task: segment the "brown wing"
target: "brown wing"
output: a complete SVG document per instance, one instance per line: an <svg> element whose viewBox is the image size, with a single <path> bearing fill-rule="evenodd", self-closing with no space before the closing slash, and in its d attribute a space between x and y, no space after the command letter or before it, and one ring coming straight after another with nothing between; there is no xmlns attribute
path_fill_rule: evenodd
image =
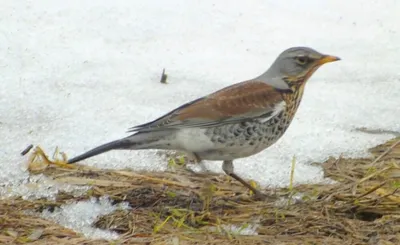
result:
<svg viewBox="0 0 400 245"><path fill-rule="evenodd" d="M273 113L275 106L283 101L281 94L273 87L263 82L255 81L247 81L230 86L204 97L186 104L155 120L149 123L134 127L129 131L149 131L161 129L172 128L199 127L208 127L213 126L256 118Z"/></svg>

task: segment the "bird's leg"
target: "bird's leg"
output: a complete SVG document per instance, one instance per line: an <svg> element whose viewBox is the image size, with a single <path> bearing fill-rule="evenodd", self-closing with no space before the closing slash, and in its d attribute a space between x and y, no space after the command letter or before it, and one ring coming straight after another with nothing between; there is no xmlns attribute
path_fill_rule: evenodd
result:
<svg viewBox="0 0 400 245"><path fill-rule="evenodd" d="M231 161L223 161L223 165L222 167L225 173L235 179L241 183L246 187L252 191L255 195L257 199L264 199L265 197L265 195L260 192L260 191L256 189L247 182L240 177L234 173L234 170L233 161L229 160Z"/></svg>
<svg viewBox="0 0 400 245"><path fill-rule="evenodd" d="M201 170L201 171L206 173L210 172L206 167L204 164L204 163L200 157L195 153L191 152L186 152L186 154L188 158L189 162L191 159L194 163L195 164L200 166ZM191 170L190 170L190 171L194 172Z"/></svg>
<svg viewBox="0 0 400 245"><path fill-rule="evenodd" d="M188 158L188 160L193 160L196 164L201 162L201 160L199 156L195 153L190 152L186 152L186 154Z"/></svg>

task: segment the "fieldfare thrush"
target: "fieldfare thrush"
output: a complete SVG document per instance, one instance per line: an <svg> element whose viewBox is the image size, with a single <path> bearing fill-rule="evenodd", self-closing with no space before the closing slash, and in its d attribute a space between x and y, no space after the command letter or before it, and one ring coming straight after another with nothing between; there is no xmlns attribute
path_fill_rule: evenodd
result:
<svg viewBox="0 0 400 245"><path fill-rule="evenodd" d="M204 160L223 161L222 167L225 173L235 179L254 192L256 196L262 196L262 193L234 173L233 160L250 156L260 152L275 143L285 132L293 119L302 98L306 82L315 71L322 65L326 63L341 60L338 57L322 54L313 49L305 47L293 47L282 52L266 72L255 78L232 85L178 107L167 114L153 121L130 128L128 132L134 132L131 135L99 146L68 161L68 163L74 163L108 151L121 149L128 150L157 149L184 151L198 161Z"/></svg>

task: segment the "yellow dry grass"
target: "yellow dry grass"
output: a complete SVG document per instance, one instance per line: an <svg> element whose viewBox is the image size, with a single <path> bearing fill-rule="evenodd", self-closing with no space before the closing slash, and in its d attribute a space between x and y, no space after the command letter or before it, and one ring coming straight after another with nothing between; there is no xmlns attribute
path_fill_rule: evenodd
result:
<svg viewBox="0 0 400 245"><path fill-rule="evenodd" d="M78 198L66 193L60 193L55 201L10 199L0 201L0 244L7 244L160 244L400 244L400 166L400 137L369 150L373 157L360 159L332 158L322 164L325 176L336 181L331 184L294 185L287 188L269 188L263 191L270 193L267 201L254 201L246 189L235 181L224 175L204 174L194 174L176 164L165 172L135 172L131 170L104 170L77 165L71 168L65 168L62 157L58 160L48 160L38 147L32 155L30 169L34 173L43 173L56 181L78 185L88 185L92 187L86 194ZM82 200L108 195L114 203L129 202L132 210L118 210L111 214L98 218L94 225L99 228L114 230L122 235L119 241L92 240L54 223L25 213L26 210L40 211L46 209L53 209L67 202ZM226 228L230 225L235 225L239 230L255 224L256 235L242 235Z"/></svg>

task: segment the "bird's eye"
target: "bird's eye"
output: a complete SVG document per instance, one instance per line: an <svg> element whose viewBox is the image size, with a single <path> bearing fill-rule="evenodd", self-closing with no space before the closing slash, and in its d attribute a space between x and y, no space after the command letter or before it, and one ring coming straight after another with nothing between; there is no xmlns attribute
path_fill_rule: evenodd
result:
<svg viewBox="0 0 400 245"><path fill-rule="evenodd" d="M299 56L297 57L296 58L296 62L301 65L303 65L307 63L308 62L308 58L305 56Z"/></svg>

